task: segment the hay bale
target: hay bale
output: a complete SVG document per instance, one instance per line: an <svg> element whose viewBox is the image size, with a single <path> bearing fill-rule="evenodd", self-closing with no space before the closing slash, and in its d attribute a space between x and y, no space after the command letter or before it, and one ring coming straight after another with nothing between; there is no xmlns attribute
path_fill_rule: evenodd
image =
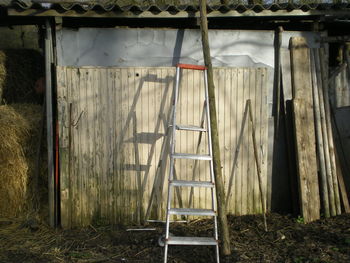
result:
<svg viewBox="0 0 350 263"><path fill-rule="evenodd" d="M32 104L15 104L11 105L4 105L0 106L0 184L0 216L5 217L11 217L19 215L27 210L30 200L29 196L30 192L28 187L33 175L33 169L35 161L35 142L39 132L39 125L41 118L41 106Z"/></svg>
<svg viewBox="0 0 350 263"><path fill-rule="evenodd" d="M0 50L0 105L3 100L8 104L13 103L36 103L40 102L40 97L35 92L34 87L37 80L44 75L44 60L41 54L35 50L17 49Z"/></svg>

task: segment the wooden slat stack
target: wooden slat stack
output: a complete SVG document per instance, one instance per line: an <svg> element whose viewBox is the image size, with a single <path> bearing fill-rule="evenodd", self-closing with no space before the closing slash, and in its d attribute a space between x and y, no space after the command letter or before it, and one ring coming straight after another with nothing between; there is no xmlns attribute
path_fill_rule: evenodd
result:
<svg viewBox="0 0 350 263"><path fill-rule="evenodd" d="M331 116L328 89L328 69L325 52L324 48L314 49L311 50L307 45L305 38L299 37L293 37L290 41L291 74L293 93L293 108L295 136L295 151L297 163L297 174L299 185L299 193L301 210L305 223L318 219L321 211L326 217L342 214L341 207L338 178L340 173L337 169L331 121Z"/></svg>

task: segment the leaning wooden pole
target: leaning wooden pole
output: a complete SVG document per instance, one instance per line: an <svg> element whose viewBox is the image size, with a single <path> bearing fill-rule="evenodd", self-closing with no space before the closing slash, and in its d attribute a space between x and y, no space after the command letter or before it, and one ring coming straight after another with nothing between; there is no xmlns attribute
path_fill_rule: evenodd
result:
<svg viewBox="0 0 350 263"><path fill-rule="evenodd" d="M330 113L330 109L328 89L329 88L328 81L328 72L327 68L326 57L324 48L319 48L320 59L321 71L323 86L322 85L323 91L325 110L325 115L327 132L329 147L329 152L331 164L332 176L334 191L334 196L336 212L336 216L341 214L341 209L338 182L336 168L335 153L333 139L333 133L332 129Z"/></svg>
<svg viewBox="0 0 350 263"><path fill-rule="evenodd" d="M255 131L255 127L253 119L252 108L250 99L248 99L247 102L249 114L249 117L252 129L252 138L253 144L254 156L256 164L258 178L259 186L260 198L263 211L264 225L265 230L266 232L268 231L267 227L266 212L266 203L262 186L263 184L261 174L261 170L259 158L258 153L258 149L256 141Z"/></svg>
<svg viewBox="0 0 350 263"><path fill-rule="evenodd" d="M218 135L217 118L216 112L215 95L215 90L213 78L213 72L210 53L208 34L208 27L206 5L206 0L200 0L200 24L201 30L204 61L207 68L208 80L209 109L210 114L211 136L213 151L213 161L214 171L216 186L216 191L218 207L218 215L220 231L220 234L222 242L222 255L231 255L229 232L227 220L225 198L224 187L221 169L220 151Z"/></svg>

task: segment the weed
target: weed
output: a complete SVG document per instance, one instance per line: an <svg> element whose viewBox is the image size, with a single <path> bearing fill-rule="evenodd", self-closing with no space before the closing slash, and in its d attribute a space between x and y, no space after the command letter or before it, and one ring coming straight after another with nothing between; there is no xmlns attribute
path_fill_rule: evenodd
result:
<svg viewBox="0 0 350 263"><path fill-rule="evenodd" d="M305 222L304 223L304 218L299 215L297 219L296 218L296 222L300 224L304 224Z"/></svg>

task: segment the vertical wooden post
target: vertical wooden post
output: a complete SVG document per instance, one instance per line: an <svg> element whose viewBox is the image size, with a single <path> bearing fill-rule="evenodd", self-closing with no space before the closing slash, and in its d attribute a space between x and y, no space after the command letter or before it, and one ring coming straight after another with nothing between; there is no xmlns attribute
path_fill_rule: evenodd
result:
<svg viewBox="0 0 350 263"><path fill-rule="evenodd" d="M323 86L322 84L323 90L324 101L325 109L325 116L326 122L327 132L329 147L329 152L331 164L332 176L334 191L334 196L336 212L337 215L341 214L341 209L338 182L336 168L336 164L334 152L333 134L332 129L330 115L330 109L328 89L329 85L328 84L328 74L325 51L323 47L319 49L320 59L321 71Z"/></svg>
<svg viewBox="0 0 350 263"><path fill-rule="evenodd" d="M216 191L218 207L218 217L219 221L220 233L222 240L222 255L231 255L229 232L227 220L225 198L224 187L221 169L220 151L218 135L217 119L215 99L215 90L213 78L213 72L210 53L208 34L208 25L206 7L206 0L200 0L200 24L201 28L202 42L204 61L207 68L208 74L208 82L209 108L210 115L211 119L210 123L212 132L211 137L213 149L213 160L214 172L216 184Z"/></svg>
<svg viewBox="0 0 350 263"><path fill-rule="evenodd" d="M53 58L52 57L52 32L50 23L47 19L46 21L45 52L45 65L46 87L46 107L47 129L47 135L48 157L48 189L49 211L49 222L50 226L55 227L55 192L54 169L54 164L53 141L53 121L52 98L52 90L51 67Z"/></svg>
<svg viewBox="0 0 350 263"><path fill-rule="evenodd" d="M283 29L281 26L275 31L275 36L276 34L277 38L275 41L275 69L274 82L276 90L276 101L277 99L276 106L276 117L275 126L276 124L275 133L275 138L278 138L279 130L280 119L280 115L281 105L280 106L281 100L281 55L282 35Z"/></svg>
<svg viewBox="0 0 350 263"><path fill-rule="evenodd" d="M316 71L315 62L314 50L311 50L311 63L312 85L313 91L314 113L315 119L316 139L317 139L316 143L319 162L320 174L320 181L322 192L322 203L325 217L330 217L329 198L327 179L326 166L326 162L324 152L324 143L322 134L321 115L320 105L319 100L318 91L319 87L318 87Z"/></svg>
<svg viewBox="0 0 350 263"><path fill-rule="evenodd" d="M315 61L317 80L317 90L319 99L320 113L322 136L324 144L324 152L323 152L325 160L326 174L328 192L329 200L329 208L331 216L335 216L336 212L334 194L334 190L332 178L331 172L332 173L330 161L330 156L328 140L326 124L326 120L325 107L324 102L325 102L322 89L322 79L321 72L320 59L318 49L315 53Z"/></svg>

